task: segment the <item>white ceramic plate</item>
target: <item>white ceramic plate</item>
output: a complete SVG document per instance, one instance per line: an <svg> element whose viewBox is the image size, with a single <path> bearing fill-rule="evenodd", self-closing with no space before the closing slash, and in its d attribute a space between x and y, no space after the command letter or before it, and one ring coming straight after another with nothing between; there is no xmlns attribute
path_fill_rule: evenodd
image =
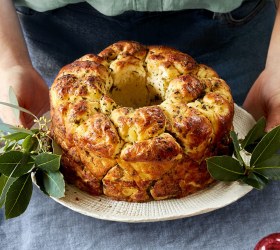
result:
<svg viewBox="0 0 280 250"><path fill-rule="evenodd" d="M71 185L66 184L66 190L65 197L60 199L53 199L64 206L82 214L96 218L106 220L125 222L151 222L177 219L196 215L212 211L221 208L234 202L245 195L252 190L252 187L236 182L227 183L219 182L206 189L184 198L159 201L154 201L143 203L134 203L112 200L104 196L92 196L82 191ZM239 138L244 138L244 137L255 123L255 121L250 114L236 105L235 106L234 126Z"/></svg>

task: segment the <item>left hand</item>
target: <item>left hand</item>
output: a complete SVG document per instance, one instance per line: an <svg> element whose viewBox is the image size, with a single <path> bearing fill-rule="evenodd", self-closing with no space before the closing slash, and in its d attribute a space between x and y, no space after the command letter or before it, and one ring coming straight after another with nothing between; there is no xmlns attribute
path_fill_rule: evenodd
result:
<svg viewBox="0 0 280 250"><path fill-rule="evenodd" d="M42 78L39 74L33 67L25 66L26 67L18 66L14 66L4 70L0 69L0 84L1 88L0 97L0 101L9 103L9 88L12 87L18 100L20 106L28 110L34 114L39 117L49 110L49 91L47 86ZM21 112L19 122L14 115L12 108L7 107L1 105L0 110L1 108L0 117L3 122L13 125L22 125L27 128L30 128L33 124L34 118L28 114Z"/></svg>
<svg viewBox="0 0 280 250"><path fill-rule="evenodd" d="M244 102L243 106L247 111L253 115L256 120L263 116L266 118L266 131L270 130L274 127L280 124L280 71L276 69L265 69L260 75L255 82L251 88Z"/></svg>

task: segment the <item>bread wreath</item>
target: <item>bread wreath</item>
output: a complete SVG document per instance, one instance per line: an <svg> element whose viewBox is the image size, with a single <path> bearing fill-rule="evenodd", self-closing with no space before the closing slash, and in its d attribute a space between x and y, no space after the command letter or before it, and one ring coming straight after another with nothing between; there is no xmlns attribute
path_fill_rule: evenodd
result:
<svg viewBox="0 0 280 250"><path fill-rule="evenodd" d="M172 48L160 46L144 46L136 42L128 41L121 41L110 46L97 55L88 54L61 69L50 90L51 115L51 132L54 139L63 149L62 162L62 170L67 181L94 195L104 194L114 199L139 202L182 197L205 188L214 181L207 171L205 158L229 152L229 133L232 128L234 107L230 89L212 68L198 63L190 56Z"/></svg>

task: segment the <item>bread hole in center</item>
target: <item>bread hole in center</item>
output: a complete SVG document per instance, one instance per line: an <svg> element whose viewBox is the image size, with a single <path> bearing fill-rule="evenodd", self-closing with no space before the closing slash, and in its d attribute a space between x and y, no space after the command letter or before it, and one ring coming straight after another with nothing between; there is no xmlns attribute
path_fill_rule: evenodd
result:
<svg viewBox="0 0 280 250"><path fill-rule="evenodd" d="M147 77L147 73L145 69L142 65L132 64L122 64L119 60L118 63L111 63L111 69L112 71L111 75L113 79L113 84L109 92L110 97L115 101L118 105L126 107L138 108L148 106L159 104L163 101L163 99L159 91L156 91L153 84L149 81L149 77Z"/></svg>

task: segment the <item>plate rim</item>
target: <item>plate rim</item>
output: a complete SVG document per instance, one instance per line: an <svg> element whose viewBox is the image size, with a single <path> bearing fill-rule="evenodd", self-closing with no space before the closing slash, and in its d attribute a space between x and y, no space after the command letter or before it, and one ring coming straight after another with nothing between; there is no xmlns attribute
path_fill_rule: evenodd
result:
<svg viewBox="0 0 280 250"><path fill-rule="evenodd" d="M107 213L97 213L93 211L91 212L81 209L75 205L74 200L71 202L63 200L66 198L59 198L50 197L55 201L60 204L73 211L92 218L104 220L109 221L121 222L132 223L137 223L158 222L163 221L174 220L191 217L211 212L220 209L229 205L235 202L246 195L253 189L251 186L237 182L234 182L230 184L242 187L242 192L237 196L220 205L213 206L192 212L185 211L178 214L168 215L170 214L163 215L158 217L140 216L132 216L122 215L120 212L118 215ZM128 205L131 205L131 202L113 200L108 197L102 196L95 196L96 200L107 199L111 204L120 203L128 203ZM169 199L173 201L177 200L179 202L185 199L191 199L193 195L199 195L199 193L207 191L209 189L213 188L213 186L209 186L209 187L194 194L190 195L186 197L175 199ZM86 195L90 195L80 190L74 186L66 183L66 188L69 189L69 187L77 193L75 195L82 193ZM145 203L162 203L170 200L161 200L159 201L150 201ZM217 182L217 183L213 185L220 185L223 182ZM138 204L143 204L142 202Z"/></svg>

